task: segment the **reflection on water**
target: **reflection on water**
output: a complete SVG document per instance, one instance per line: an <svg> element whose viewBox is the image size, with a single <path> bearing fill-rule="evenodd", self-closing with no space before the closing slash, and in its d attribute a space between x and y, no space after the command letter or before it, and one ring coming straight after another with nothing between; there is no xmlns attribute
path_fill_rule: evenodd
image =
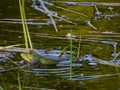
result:
<svg viewBox="0 0 120 90"><path fill-rule="evenodd" d="M37 66L31 66L27 65L21 57L20 53L14 52L0 51L0 89L2 88L6 90L12 90L10 89L17 90L18 88L18 78L20 78L24 90L32 89L30 90L105 90L109 89L114 90L120 90L120 82L118 78L119 73L117 72L120 69L112 66L102 64L97 62L93 57L100 58L100 59L108 61L108 63L115 63L120 66L120 55L113 61L112 59L118 55L120 50L119 45L120 47L119 33L120 35L119 28L120 30L119 24L120 14L119 16L120 11L119 6L113 7L115 6L102 6L103 3L96 3L96 5L91 3L84 3L72 2L62 2L64 3L59 2L59 6L57 1L44 2L46 6L52 13L56 22L59 32L57 33L54 32L54 28L50 19L46 14L43 8L38 3L33 7L30 6L34 3L28 0L26 2L26 11L27 23L29 27L32 41L34 48L37 48L39 50L36 53L44 58L45 58L59 62L55 65ZM21 23L20 15L18 11L19 9L17 0L12 0L8 1L4 0L5 1L0 1L0 5L3 7L0 7L0 46L4 46L18 44L23 44L24 40ZM72 61L72 65L70 65L70 51L69 47L70 41L71 36L73 41ZM79 42L80 44L80 52L78 53ZM72 73L70 73L70 66L72 66ZM72 80L70 80L70 75L72 75ZM19 71L20 77L17 76ZM70 34L72 29L72 35ZM43 12L38 12L41 10ZM75 24L74 26L73 21ZM117 5L120 3L116 4ZM71 24L68 23L73 23Z"/></svg>

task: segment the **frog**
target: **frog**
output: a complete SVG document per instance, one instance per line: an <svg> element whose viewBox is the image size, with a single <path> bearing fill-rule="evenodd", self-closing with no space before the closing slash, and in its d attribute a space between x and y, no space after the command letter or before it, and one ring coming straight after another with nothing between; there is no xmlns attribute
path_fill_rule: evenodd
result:
<svg viewBox="0 0 120 90"><path fill-rule="evenodd" d="M28 63L33 65L37 64L44 65L55 65L59 62L57 60L53 60L49 58L44 58L46 57L41 56L36 52L38 51L32 51L32 53L21 53L21 57Z"/></svg>

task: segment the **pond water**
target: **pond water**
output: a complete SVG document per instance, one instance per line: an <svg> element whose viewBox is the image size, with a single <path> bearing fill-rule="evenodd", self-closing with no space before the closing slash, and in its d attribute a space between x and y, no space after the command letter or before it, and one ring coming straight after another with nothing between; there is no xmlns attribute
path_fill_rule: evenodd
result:
<svg viewBox="0 0 120 90"><path fill-rule="evenodd" d="M38 50L36 53L42 57L42 59L47 59L59 62L54 65L42 65L28 66L21 57L21 52L5 51L6 49L0 51L0 90L21 90L19 86L22 86L22 90L120 90L120 76L119 72L120 68L118 67L108 65L101 63L96 62L93 57L99 58L109 62L113 62L112 60L120 66L120 57L119 53L120 49L120 30L119 32L120 26L120 11L119 0L109 0L109 2L106 1L105 3L113 3L113 6L98 4L104 2L104 0L93 0L93 2L100 2L96 4L94 3L83 3L89 1L81 0L84 1L82 4L77 0L69 0L69 2L66 0L63 1L47 0L44 2L46 6L51 12L56 24L58 30L57 34L53 24L50 18L46 11L40 6L39 0L32 0L34 1L38 1L33 4L31 0L26 0L25 5L26 14L27 22L31 37L34 48ZM25 48L24 43L24 39L19 8L19 4L18 0L1 0L0 3L0 48L6 46L12 45L23 44L17 47L21 48ZM72 36L72 51L71 51L70 45ZM70 60L71 56L72 52L72 63ZM116 2L118 6L114 6Z"/></svg>

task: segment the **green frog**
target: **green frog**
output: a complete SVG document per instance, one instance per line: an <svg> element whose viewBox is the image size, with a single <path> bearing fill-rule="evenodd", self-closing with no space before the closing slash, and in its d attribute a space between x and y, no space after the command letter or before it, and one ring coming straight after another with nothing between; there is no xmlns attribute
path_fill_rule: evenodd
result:
<svg viewBox="0 0 120 90"><path fill-rule="evenodd" d="M35 64L38 63L44 65L54 65L58 63L58 61L56 60L52 60L49 58L47 58L43 57L36 53L36 51L33 51L33 53L21 53L21 57L26 61L27 61L27 63Z"/></svg>

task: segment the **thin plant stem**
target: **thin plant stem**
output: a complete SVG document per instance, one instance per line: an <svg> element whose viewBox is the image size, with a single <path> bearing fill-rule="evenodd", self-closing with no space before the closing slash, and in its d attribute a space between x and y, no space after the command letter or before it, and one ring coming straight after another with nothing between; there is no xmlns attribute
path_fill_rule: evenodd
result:
<svg viewBox="0 0 120 90"><path fill-rule="evenodd" d="M29 49L27 36L25 25L24 19L22 6L21 1L22 0L19 0L19 4L21 17L22 21L23 30L25 42L26 49L29 53L29 50L27 49Z"/></svg>
<svg viewBox="0 0 120 90"><path fill-rule="evenodd" d="M28 65L25 65L17 67L11 68L6 70L0 71L1 72L5 72L14 70L19 69L25 68L31 66L31 64L26 64Z"/></svg>
<svg viewBox="0 0 120 90"><path fill-rule="evenodd" d="M71 33L70 42L70 80L72 80L72 31L71 29Z"/></svg>
<svg viewBox="0 0 120 90"><path fill-rule="evenodd" d="M77 24L73 22L68 20L56 15L51 15L59 19L72 24L74 25L78 25Z"/></svg>
<svg viewBox="0 0 120 90"><path fill-rule="evenodd" d="M56 31L57 34L58 30L56 24L56 23L53 18L50 11L48 10L44 4L45 3L41 0L38 1L42 4L41 5L45 11L46 11L52 22Z"/></svg>
<svg viewBox="0 0 120 90"><path fill-rule="evenodd" d="M76 11L72 10L62 7L56 5L52 3L48 4L46 3L48 2L44 3L50 6L53 6L60 9L70 12L80 15L84 16L85 17L89 17L87 15L80 13ZM44 0L44 2L45 2L45 1Z"/></svg>
<svg viewBox="0 0 120 90"><path fill-rule="evenodd" d="M118 74L118 77L120 81L120 72L118 68L116 67L115 69Z"/></svg>
<svg viewBox="0 0 120 90"><path fill-rule="evenodd" d="M18 86L19 88L17 89L22 90L22 88L20 78L19 71L17 72L18 78Z"/></svg>
<svg viewBox="0 0 120 90"><path fill-rule="evenodd" d="M27 24L25 12L25 2L26 1L22 0L22 6L24 19L25 24L26 32L28 38L28 42L30 46L31 50L33 50L32 42L30 36L29 30Z"/></svg>
<svg viewBox="0 0 120 90"><path fill-rule="evenodd" d="M79 58L80 52L81 40L81 34L80 37L78 47L77 58Z"/></svg>
<svg viewBox="0 0 120 90"><path fill-rule="evenodd" d="M24 72L23 77L22 86L24 86L28 81L27 77L26 72Z"/></svg>
<svg viewBox="0 0 120 90"><path fill-rule="evenodd" d="M114 61L120 54L120 50L118 53L113 59Z"/></svg>
<svg viewBox="0 0 120 90"><path fill-rule="evenodd" d="M66 47L62 49L61 54L60 52L59 57L61 57L67 48L71 46L69 45L66 46Z"/></svg>
<svg viewBox="0 0 120 90"><path fill-rule="evenodd" d="M85 17L89 17L87 15L80 13L76 11L70 10L69 9L58 6L54 5L54 7L65 10L66 11L80 15L84 16Z"/></svg>
<svg viewBox="0 0 120 90"><path fill-rule="evenodd" d="M118 76L120 80L120 72L118 68L116 67L115 69L118 74L119 72ZM113 62L120 54L120 50L117 55L113 58Z"/></svg>
<svg viewBox="0 0 120 90"><path fill-rule="evenodd" d="M29 46L30 44L30 48L33 49L31 40L28 28L25 15L25 9L24 11L25 5L24 4L24 0L20 1L22 0L19 0L19 4L21 16L23 29L24 37L25 39L26 51L29 52Z"/></svg>

